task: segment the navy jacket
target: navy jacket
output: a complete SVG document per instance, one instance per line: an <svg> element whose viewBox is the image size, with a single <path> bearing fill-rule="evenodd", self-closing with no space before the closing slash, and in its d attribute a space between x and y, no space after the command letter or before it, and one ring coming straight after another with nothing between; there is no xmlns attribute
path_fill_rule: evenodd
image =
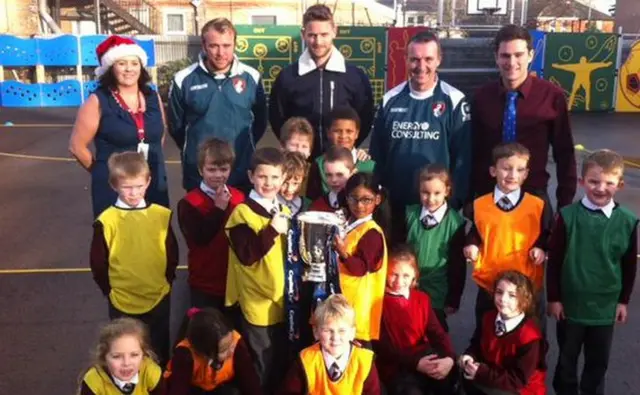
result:
<svg viewBox="0 0 640 395"><path fill-rule="evenodd" d="M275 81L270 94L269 105L269 119L274 133L279 136L282 126L287 119L296 116L304 117L310 122L314 129L315 135L312 157L317 157L325 151L328 145L326 133L330 126L330 112L334 107L350 106L357 112L361 120L361 129L357 144L361 143L369 134L373 118L373 96L370 81L366 74L358 67L346 64L345 57L334 47L330 58L323 69L318 69L307 49L301 56L299 60L282 70Z"/></svg>
<svg viewBox="0 0 640 395"><path fill-rule="evenodd" d="M199 61L177 73L171 85L168 115L171 135L182 152L183 186L187 191L198 186L201 180L197 165L197 154L199 144L208 137L214 137L230 142L235 151L236 159L228 182L230 185L242 187L248 183L247 171L256 144L266 131L266 99L260 75L256 70L235 58L230 71L223 75L212 75L205 66L205 59L200 55Z"/></svg>

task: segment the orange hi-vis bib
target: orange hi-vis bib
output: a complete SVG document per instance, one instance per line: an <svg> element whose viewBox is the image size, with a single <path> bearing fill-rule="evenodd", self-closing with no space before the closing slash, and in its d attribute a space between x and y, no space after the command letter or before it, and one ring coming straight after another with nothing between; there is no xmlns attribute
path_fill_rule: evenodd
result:
<svg viewBox="0 0 640 395"><path fill-rule="evenodd" d="M346 369L337 381L330 380L320 346L316 343L300 352L300 356L307 382L308 388L308 394L323 395L358 395L362 394L365 380L369 375L373 365L373 352L364 348L353 346Z"/></svg>
<svg viewBox="0 0 640 395"><path fill-rule="evenodd" d="M369 230L373 229L380 233L383 239L384 251L382 257L382 262L377 262L378 271L361 276L352 276L341 262L339 265L339 280L342 293L355 310L356 320L356 339L366 341L379 339L383 300L384 296L387 270L387 249L383 231L372 219L361 224L347 234L344 241L347 254L350 255L354 253L360 240Z"/></svg>
<svg viewBox="0 0 640 395"><path fill-rule="evenodd" d="M537 290L541 289L544 275L544 266L534 264L529 257L529 252L534 246L540 235L544 201L536 196L523 192L524 195L520 202L513 210L506 212L502 210L495 204L493 193L487 194L476 199L473 204L474 222L482 241L479 257L474 266L473 277L478 285L488 291L492 293L495 280L500 272L507 270L516 270L527 276L534 284Z"/></svg>
<svg viewBox="0 0 640 395"><path fill-rule="evenodd" d="M209 359L196 353L187 338L178 343L177 347L184 347L190 350L193 361L193 368L191 385L202 389L205 391L211 391L223 384L232 380L235 376L234 365L234 359L233 354L230 358L226 359L219 370L215 370L209 362ZM236 346L241 337L237 331L232 331L232 348ZM164 375L164 379L169 379L172 373L172 362L170 361Z"/></svg>

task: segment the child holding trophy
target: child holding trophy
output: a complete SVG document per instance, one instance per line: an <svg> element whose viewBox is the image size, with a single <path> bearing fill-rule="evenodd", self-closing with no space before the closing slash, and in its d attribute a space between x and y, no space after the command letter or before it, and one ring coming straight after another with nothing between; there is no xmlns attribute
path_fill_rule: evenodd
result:
<svg viewBox="0 0 640 395"><path fill-rule="evenodd" d="M241 312L239 329L249 346L255 357L254 364L261 380L264 392L270 393L278 383L285 357L286 339L284 324L284 268L286 235L288 231L290 213L287 207L279 204L277 197L284 179L284 156L281 150L274 148L262 148L255 151L252 158L249 173L253 188L245 202L238 205L231 214L225 228L230 243L227 281L225 302L227 306L239 305Z"/></svg>
<svg viewBox="0 0 640 395"><path fill-rule="evenodd" d="M370 342L379 338L382 309L385 288L387 265L387 251L386 240L390 221L386 191L377 181L373 175L368 173L358 173L350 177L344 189L348 210L348 215L344 238L339 236L335 238L334 247L339 256L339 280L341 291L356 310L356 339L364 346L371 348Z"/></svg>

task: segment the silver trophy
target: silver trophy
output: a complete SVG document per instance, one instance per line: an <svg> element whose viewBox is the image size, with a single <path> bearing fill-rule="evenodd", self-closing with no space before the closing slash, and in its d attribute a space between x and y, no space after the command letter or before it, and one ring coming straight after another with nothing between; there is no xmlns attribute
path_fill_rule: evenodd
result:
<svg viewBox="0 0 640 395"><path fill-rule="evenodd" d="M318 211L308 211L297 216L298 225L300 232L298 243L299 254L303 262L303 268L302 281L322 283L327 281L327 261L332 242L332 236L338 232L343 228L343 220L338 214Z"/></svg>

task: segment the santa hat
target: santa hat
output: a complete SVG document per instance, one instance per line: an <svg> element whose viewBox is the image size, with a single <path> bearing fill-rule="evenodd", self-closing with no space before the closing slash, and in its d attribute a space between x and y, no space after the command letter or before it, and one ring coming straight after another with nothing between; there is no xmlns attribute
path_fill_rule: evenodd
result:
<svg viewBox="0 0 640 395"><path fill-rule="evenodd" d="M131 56L137 56L140 60L143 67L146 67L148 58L146 52L132 39L115 35L111 35L107 39L97 46L96 51L97 57L101 65L95 69L96 76L99 77L103 74L118 60L124 57Z"/></svg>

